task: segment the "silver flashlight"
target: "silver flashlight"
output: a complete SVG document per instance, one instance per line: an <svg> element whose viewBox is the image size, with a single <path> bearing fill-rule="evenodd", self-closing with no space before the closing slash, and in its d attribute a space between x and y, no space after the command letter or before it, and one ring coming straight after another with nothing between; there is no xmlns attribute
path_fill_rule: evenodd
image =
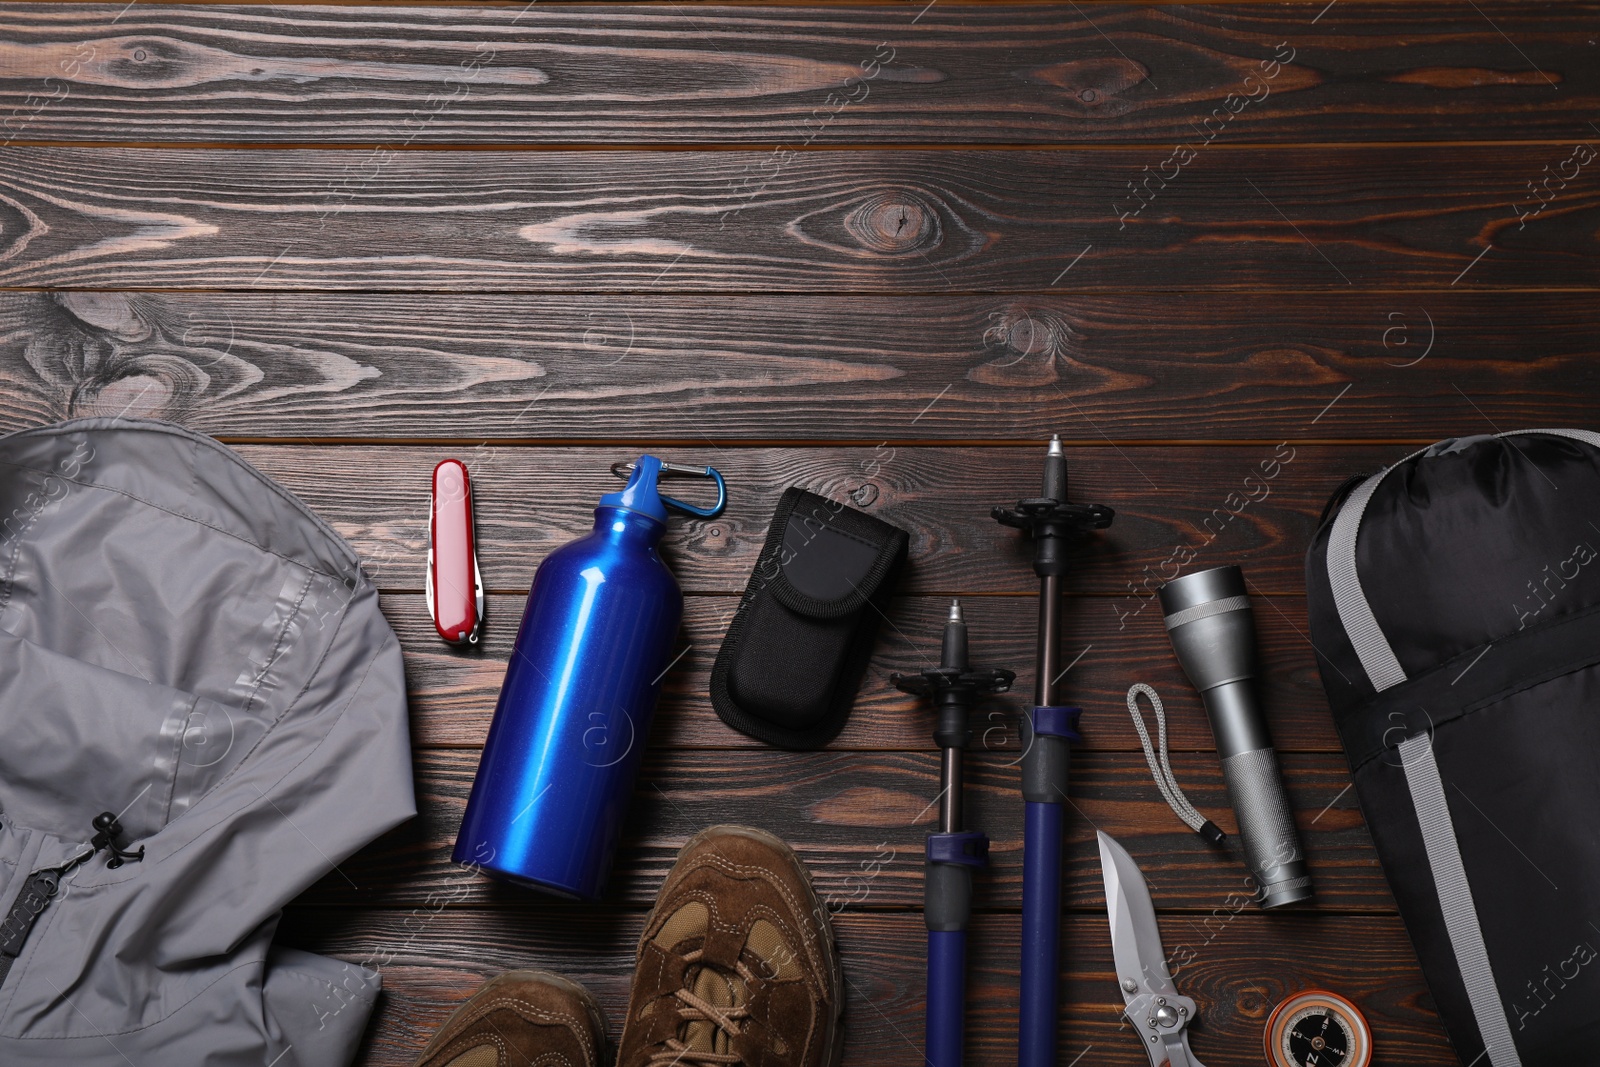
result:
<svg viewBox="0 0 1600 1067"><path fill-rule="evenodd" d="M1311 899L1312 886L1266 724L1253 688L1257 656L1252 614L1243 577L1238 566L1224 566L1187 575L1165 585L1159 592L1168 633L1182 669L1201 695L1215 739L1230 800L1235 812L1246 863L1258 882L1258 900L1263 909Z"/></svg>

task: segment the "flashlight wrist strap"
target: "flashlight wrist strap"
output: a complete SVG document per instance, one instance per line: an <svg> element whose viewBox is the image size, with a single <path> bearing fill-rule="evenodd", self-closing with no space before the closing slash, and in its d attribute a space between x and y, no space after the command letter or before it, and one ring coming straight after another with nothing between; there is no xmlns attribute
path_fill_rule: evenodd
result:
<svg viewBox="0 0 1600 1067"><path fill-rule="evenodd" d="M1169 761L1166 719L1163 703L1155 690L1147 684L1136 683L1127 691L1127 705L1156 785L1171 809L1191 829L1214 844L1220 844L1225 838L1224 832L1195 808L1179 786ZM1140 695L1146 696L1150 701L1156 719L1159 748L1152 744L1138 701Z"/></svg>

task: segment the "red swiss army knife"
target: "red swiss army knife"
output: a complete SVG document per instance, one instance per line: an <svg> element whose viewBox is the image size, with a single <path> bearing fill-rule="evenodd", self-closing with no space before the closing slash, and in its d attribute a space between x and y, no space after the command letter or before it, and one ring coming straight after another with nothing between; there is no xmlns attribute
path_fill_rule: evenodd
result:
<svg viewBox="0 0 1600 1067"><path fill-rule="evenodd" d="M463 463L448 458L435 467L432 480L426 596L429 609L439 635L450 644L474 644L478 642L483 616L483 591L475 550L473 503L469 475Z"/></svg>

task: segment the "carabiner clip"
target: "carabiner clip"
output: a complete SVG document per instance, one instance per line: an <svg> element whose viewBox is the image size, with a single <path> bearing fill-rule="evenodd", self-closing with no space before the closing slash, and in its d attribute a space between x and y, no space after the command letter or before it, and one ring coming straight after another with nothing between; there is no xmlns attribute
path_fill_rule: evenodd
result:
<svg viewBox="0 0 1600 1067"><path fill-rule="evenodd" d="M663 462L660 469L663 473L708 478L714 481L717 489L717 497L713 505L706 508L698 507L665 495L660 496L662 504L684 514L707 519L718 517L725 508L727 496L724 478L716 468L710 466L700 467ZM625 480L630 476L636 465L632 462L618 462L611 465L611 472L616 476Z"/></svg>

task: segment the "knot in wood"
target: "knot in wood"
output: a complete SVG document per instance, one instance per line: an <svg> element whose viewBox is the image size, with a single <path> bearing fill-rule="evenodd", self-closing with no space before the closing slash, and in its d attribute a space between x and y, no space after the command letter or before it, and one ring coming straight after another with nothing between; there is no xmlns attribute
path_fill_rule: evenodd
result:
<svg viewBox="0 0 1600 1067"><path fill-rule="evenodd" d="M192 84L199 72L192 56L186 55L184 45L158 38L128 37L101 43L106 53L105 69L116 83L132 86L160 86Z"/></svg>
<svg viewBox="0 0 1600 1067"><path fill-rule="evenodd" d="M866 199L845 217L845 228L863 247L871 251L887 254L905 253L937 243L939 230L937 213L921 199L913 195L898 192L876 194Z"/></svg>

